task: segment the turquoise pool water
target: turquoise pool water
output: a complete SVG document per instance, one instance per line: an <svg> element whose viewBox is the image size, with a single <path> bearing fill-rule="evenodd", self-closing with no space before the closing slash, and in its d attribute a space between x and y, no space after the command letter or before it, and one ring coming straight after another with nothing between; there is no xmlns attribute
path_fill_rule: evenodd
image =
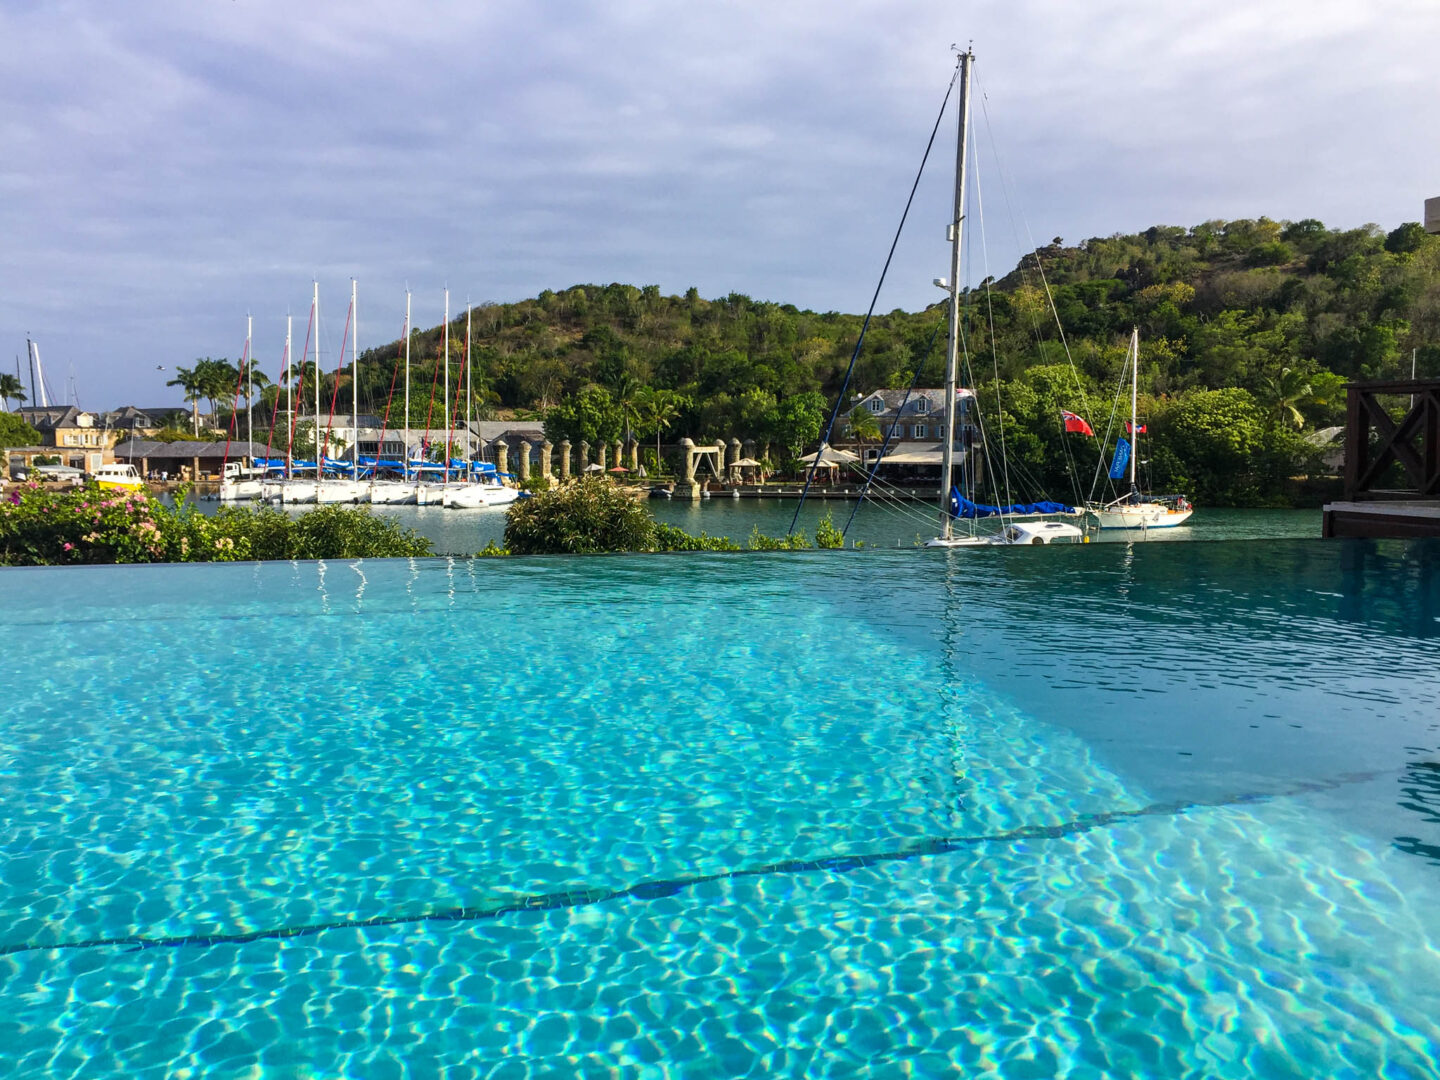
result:
<svg viewBox="0 0 1440 1080"><path fill-rule="evenodd" d="M1068 549L96 568L0 571L0 618L12 655L0 738L0 1076L537 1077L924 1076L1433 1077L1440 1020L1440 546L1284 541L1263 543L1093 545Z"/></svg>

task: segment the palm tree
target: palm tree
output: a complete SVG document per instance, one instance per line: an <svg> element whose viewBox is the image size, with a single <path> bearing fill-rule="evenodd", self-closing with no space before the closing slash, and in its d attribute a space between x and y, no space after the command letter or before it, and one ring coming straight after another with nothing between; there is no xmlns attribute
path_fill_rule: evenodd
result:
<svg viewBox="0 0 1440 1080"><path fill-rule="evenodd" d="M653 430L656 438L656 468L660 468L661 458L661 433L677 419L680 413L680 398L674 391L654 389L646 386L637 393L635 403L636 415L642 430Z"/></svg>
<svg viewBox="0 0 1440 1080"><path fill-rule="evenodd" d="M180 386L184 392L184 400L192 405L192 412L194 436L197 440L199 435L198 414L198 403L205 396L206 380L197 361L195 368L176 367L176 377L166 382L165 386Z"/></svg>
<svg viewBox="0 0 1440 1080"><path fill-rule="evenodd" d="M0 397L6 401L6 411L9 411L9 403L11 399L21 402L26 401L26 396L23 391L23 387L18 376L5 373L0 375Z"/></svg>
<svg viewBox="0 0 1440 1080"><path fill-rule="evenodd" d="M1270 408L1277 423L1287 420L1297 428L1303 428L1305 420L1298 406L1312 397L1314 391L1309 379L1304 372L1288 367L1282 367L1278 376L1266 376L1260 380L1260 397Z"/></svg>

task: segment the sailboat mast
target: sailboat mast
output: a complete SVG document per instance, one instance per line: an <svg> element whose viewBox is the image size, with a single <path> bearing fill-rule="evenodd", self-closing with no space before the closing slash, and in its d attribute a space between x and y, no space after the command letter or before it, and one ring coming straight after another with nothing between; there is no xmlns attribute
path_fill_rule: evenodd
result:
<svg viewBox="0 0 1440 1080"><path fill-rule="evenodd" d="M319 427L321 367L319 358L320 346L320 329L318 319L318 280L312 282L312 320L316 353L314 362L315 370L314 385L315 405L313 417L314 453L316 468L316 479L318 483L323 467L321 460L321 444Z"/></svg>
<svg viewBox="0 0 1440 1080"><path fill-rule="evenodd" d="M247 405L247 424L246 428L247 442L247 458L253 450L253 410L251 402L251 396L253 388L252 351L253 316L247 314L247 331L244 351L245 355L242 365L244 369L243 376L245 380L245 393Z"/></svg>
<svg viewBox="0 0 1440 1080"><path fill-rule="evenodd" d="M293 446L294 411L293 390L291 383L291 366L293 327L293 316L287 314L287 328L282 381L287 401L287 446L285 475L287 479L292 475Z"/></svg>
<svg viewBox="0 0 1440 1080"><path fill-rule="evenodd" d="M448 486L449 473L450 445L452 434L452 415L450 411L449 392L449 296L448 287L444 291L444 316L443 321L444 353L444 396L446 419L446 435L443 466L443 484Z"/></svg>
<svg viewBox="0 0 1440 1080"><path fill-rule="evenodd" d="M1131 353L1132 371L1132 412L1130 430L1131 441L1130 474L1130 488L1132 495L1138 491L1137 482L1138 447L1138 419L1137 410L1138 388L1138 327L1132 329Z"/></svg>
<svg viewBox="0 0 1440 1080"><path fill-rule="evenodd" d="M410 370L411 348L411 294L407 287L406 302L405 331L405 434L402 441L404 462L407 470L408 466L410 408Z"/></svg>
<svg viewBox="0 0 1440 1080"><path fill-rule="evenodd" d="M351 316L352 320L352 384L351 388L352 404L352 482L358 482L359 431L358 426L358 317L356 285L356 279L352 278Z"/></svg>
<svg viewBox="0 0 1440 1080"><path fill-rule="evenodd" d="M960 95L958 108L957 149L953 217L949 230L951 245L950 275L948 283L949 305L945 392L945 435L943 443L940 503L943 537L949 539L952 535L952 516L948 507L952 484L955 429L960 310L959 306L962 234L965 199L966 153L970 73L974 55L969 49L959 57L960 77Z"/></svg>
<svg viewBox="0 0 1440 1080"><path fill-rule="evenodd" d="M472 430L471 361L472 320L471 307L467 299L467 331L464 363L466 374L466 435L467 441L466 456L469 461L470 445L470 434Z"/></svg>

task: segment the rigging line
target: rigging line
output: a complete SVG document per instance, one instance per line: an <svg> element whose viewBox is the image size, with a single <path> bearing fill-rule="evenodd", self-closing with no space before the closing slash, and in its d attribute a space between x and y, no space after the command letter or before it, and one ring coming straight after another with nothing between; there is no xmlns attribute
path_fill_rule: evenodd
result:
<svg viewBox="0 0 1440 1080"><path fill-rule="evenodd" d="M376 447L375 462L371 476L372 481L379 479L380 463L383 457L384 438L388 427L388 420L393 402L395 385L403 358L403 352L397 348L397 353L382 423L379 440ZM405 340L409 330L408 317L403 325L401 340ZM402 470L406 459L406 451L402 447ZM356 459L358 463L358 437L357 439Z"/></svg>
<svg viewBox="0 0 1440 1080"><path fill-rule="evenodd" d="M292 404L298 403L299 409L303 409L304 400L303 395L306 358L310 344L312 330L315 320L315 312L313 304L307 326L305 341L300 365L298 382ZM296 411L287 436L287 474L285 478L290 479L289 470L293 469L293 454L294 430L298 423L300 412ZM318 415L315 420L318 450Z"/></svg>
<svg viewBox="0 0 1440 1080"><path fill-rule="evenodd" d="M237 380L235 392L232 401L232 413L227 431L226 445L222 459L222 481L224 474L223 464L228 463L228 457L231 441L238 418L238 402L240 394L240 388L244 384L246 364L249 356L250 340L248 335L243 349Z"/></svg>
<svg viewBox="0 0 1440 1080"><path fill-rule="evenodd" d="M948 85L903 211L858 337L843 381L814 461L807 473L806 481L797 504L788 535L793 534L800 514L820 463L820 455L829 442L837 416L842 405L876 305L917 190L952 92L959 76L959 65Z"/></svg>
<svg viewBox="0 0 1440 1080"><path fill-rule="evenodd" d="M1083 392L1079 374L1069 347L1048 280L1023 207L1021 205L1019 213L1029 245L1030 255L1034 258L1050 310L1055 320L1060 340L1078 390ZM1008 209L1010 204L1005 172L988 114L987 96L981 91L982 112L987 130L991 136L991 150L995 159ZM1015 213L1011 210L1012 223ZM1017 248L1019 238L1017 230Z"/></svg>
<svg viewBox="0 0 1440 1080"><path fill-rule="evenodd" d="M1115 426L1115 421L1124 387L1124 376L1128 368L1129 351L1127 348L1127 363L1122 365L1116 391L1107 425L1104 439L1101 444L1101 450L1092 482L1090 500L1095 502L1096 492L1109 477L1105 470L1104 446L1109 445L1110 436ZM1114 486L1106 484L1111 495L1115 494Z"/></svg>
<svg viewBox="0 0 1440 1080"><path fill-rule="evenodd" d="M268 476L269 464L269 459L273 451L273 439L276 421L278 417L278 408L280 397L280 387L272 384L277 389L267 439L266 455L267 463L265 476ZM285 379L289 369L289 355L290 343L287 335L287 341L282 353L281 380Z"/></svg>
<svg viewBox="0 0 1440 1080"><path fill-rule="evenodd" d="M975 173L975 190L982 256L982 266L985 272L984 282L987 314L987 325L997 399L998 404L1001 395L1000 378L998 367L998 352L995 338L991 278L988 262L988 248L987 244L980 171L977 166ZM1002 475L1007 504L1014 505L1010 482L1003 409L998 409L998 418L1002 463Z"/></svg>
<svg viewBox="0 0 1440 1080"><path fill-rule="evenodd" d="M349 339L353 306L347 310L347 316L344 331L342 335L342 342L332 395L332 400L326 429L324 449L317 464L317 481L319 477L319 471L323 466L323 460L328 450L341 377L343 372L345 347ZM354 376L352 374L352 401L356 392ZM317 357L318 355L318 335L317 337Z"/></svg>
<svg viewBox="0 0 1440 1080"><path fill-rule="evenodd" d="M848 534L848 530L865 498L882 460L892 441L897 424L892 423L880 450L875 460L842 532L842 538ZM932 333L909 386L906 391L896 412L897 421L917 384L925 364L928 360L941 324L938 323ZM947 436L953 440L953 433L947 432Z"/></svg>

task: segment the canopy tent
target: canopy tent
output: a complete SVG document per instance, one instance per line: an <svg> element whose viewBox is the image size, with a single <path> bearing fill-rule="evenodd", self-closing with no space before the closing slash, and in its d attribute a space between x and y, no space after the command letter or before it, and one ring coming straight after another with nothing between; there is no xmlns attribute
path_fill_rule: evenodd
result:
<svg viewBox="0 0 1440 1080"><path fill-rule="evenodd" d="M604 471L604 467L598 463L594 462L588 464L583 471L586 473L602 472Z"/></svg>
<svg viewBox="0 0 1440 1080"><path fill-rule="evenodd" d="M732 463L732 467L751 468L756 468L761 467L762 463L754 458L742 458Z"/></svg>
<svg viewBox="0 0 1440 1080"><path fill-rule="evenodd" d="M800 463L806 465L834 466L856 463L860 460L858 456L848 451L831 447L827 443L814 453L801 456L796 460Z"/></svg>
<svg viewBox="0 0 1440 1080"><path fill-rule="evenodd" d="M900 443L880 458L879 465L943 465L943 444L908 444ZM963 451L954 451L954 460L959 461L963 456Z"/></svg>

